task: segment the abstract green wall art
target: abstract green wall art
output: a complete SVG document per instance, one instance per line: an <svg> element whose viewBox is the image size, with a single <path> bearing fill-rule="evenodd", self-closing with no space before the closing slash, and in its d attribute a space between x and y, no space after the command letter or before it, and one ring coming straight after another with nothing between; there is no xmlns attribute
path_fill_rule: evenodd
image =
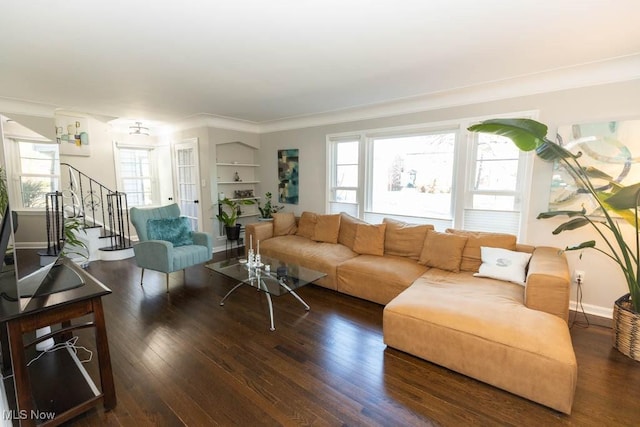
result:
<svg viewBox="0 0 640 427"><path fill-rule="evenodd" d="M299 149L284 149L282 150L278 150L278 177L279 181L278 190L280 203L294 204L298 204L299 200Z"/></svg>
<svg viewBox="0 0 640 427"><path fill-rule="evenodd" d="M614 181L625 185L629 185L640 181L640 120L628 120L587 123L558 127L558 140L562 146L575 154L581 153L579 161L584 168L595 168L612 177ZM592 198L582 190L565 168L556 163L553 172L549 206L550 210L580 210L582 206L591 214L598 215L597 207ZM598 190L604 191L609 190L611 185L608 180L593 178L591 180Z"/></svg>

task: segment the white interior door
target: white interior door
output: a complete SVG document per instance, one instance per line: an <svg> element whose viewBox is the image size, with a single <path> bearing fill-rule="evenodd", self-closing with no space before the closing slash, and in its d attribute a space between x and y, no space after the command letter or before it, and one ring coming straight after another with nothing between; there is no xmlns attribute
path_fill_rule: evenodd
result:
<svg viewBox="0 0 640 427"><path fill-rule="evenodd" d="M202 223L202 211L200 203L200 187L198 151L198 140L195 138L174 145L174 171L176 194L176 202L180 207L181 211L181 215L189 218L192 226L192 230L196 230L201 231Z"/></svg>

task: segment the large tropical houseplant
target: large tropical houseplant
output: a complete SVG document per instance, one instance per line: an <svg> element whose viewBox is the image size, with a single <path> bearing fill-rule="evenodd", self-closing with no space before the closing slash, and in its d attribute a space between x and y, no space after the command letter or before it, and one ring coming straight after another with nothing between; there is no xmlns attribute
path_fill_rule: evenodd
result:
<svg viewBox="0 0 640 427"><path fill-rule="evenodd" d="M640 361L640 325L636 331L628 330L629 336L620 338L626 340L633 335L639 335L637 344L627 343L623 349L618 346L618 322L621 309L629 312L640 320L640 242L638 208L640 200L640 183L624 186L614 180L614 178L595 168L582 166L580 162L581 152L574 154L561 145L547 138L547 126L533 119L491 119L469 127L470 131L500 135L511 139L521 151L534 151L542 160L559 162L572 176L581 192L590 195L598 208L597 216L590 216L585 209L579 210L562 210L545 212L538 215L539 219L565 216L570 219L560 225L553 231L553 235L587 226L592 227L605 244L603 248L596 246L595 240L590 240L565 248L566 252L591 248L611 259L620 267L626 281L629 293L617 301L614 307L614 317L616 332L615 346L628 356ZM630 243L625 240L618 218L625 220L635 229L635 241ZM609 185L597 187L592 183L592 179L608 181Z"/></svg>

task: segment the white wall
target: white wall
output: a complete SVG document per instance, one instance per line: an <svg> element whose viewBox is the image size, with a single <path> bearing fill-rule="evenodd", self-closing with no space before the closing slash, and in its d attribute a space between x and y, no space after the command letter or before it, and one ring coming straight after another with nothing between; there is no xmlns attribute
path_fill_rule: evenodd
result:
<svg viewBox="0 0 640 427"><path fill-rule="evenodd" d="M575 89L471 105L422 112L391 117L358 121L268 133L260 136L261 149L259 155L261 183L259 193L270 191L277 195L277 149L298 148L300 157L300 204L287 206L286 210L300 214L303 210L324 212L326 204L326 134L434 122L531 110L539 110L539 121L548 124L551 137L559 125L605 120L620 120L640 117L640 80ZM586 272L583 301L586 311L611 318L613 301L626 292L626 285L616 265L605 257L592 251L586 251L581 261L576 254L568 254L571 272L576 268ZM528 231L524 241L531 244L561 247L596 238L595 233L585 228L554 237L551 232L562 220L536 220L537 213L547 210L551 177L551 166L536 158L534 165L534 177L528 215ZM575 288L571 297L575 299ZM633 232L629 226L631 239Z"/></svg>

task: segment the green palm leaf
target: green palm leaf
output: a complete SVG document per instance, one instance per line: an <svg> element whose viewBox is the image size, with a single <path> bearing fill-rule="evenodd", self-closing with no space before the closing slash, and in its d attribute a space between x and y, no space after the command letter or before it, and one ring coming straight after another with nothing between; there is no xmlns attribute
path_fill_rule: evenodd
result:
<svg viewBox="0 0 640 427"><path fill-rule="evenodd" d="M558 160L564 158L575 157L577 156L559 145L548 140L547 139L536 148L536 154L541 158L546 161L553 161ZM574 170L570 172L575 173Z"/></svg>
<svg viewBox="0 0 640 427"><path fill-rule="evenodd" d="M617 210L630 209L634 208L637 204L638 198L638 194L640 191L640 183L637 183L630 186L624 187L620 189L614 194L606 199L607 204L613 208Z"/></svg>
<svg viewBox="0 0 640 427"><path fill-rule="evenodd" d="M594 248L596 244L594 240L589 241L583 242L577 245L571 246L567 246L564 251L570 251L579 250L587 248Z"/></svg>
<svg viewBox="0 0 640 427"><path fill-rule="evenodd" d="M545 212L538 214L537 219L546 219L558 216L566 215L567 216L572 217L586 214L586 210L584 207L582 210L578 211L562 210Z"/></svg>
<svg viewBox="0 0 640 427"><path fill-rule="evenodd" d="M544 141L547 131L547 126L534 120L519 118L507 118L505 119L495 119L487 120L469 127L468 130L474 132L480 132L499 135L509 138L523 151L531 151L537 148Z"/></svg>
<svg viewBox="0 0 640 427"><path fill-rule="evenodd" d="M576 229L584 226L590 224L590 221L586 218L575 218L562 224L555 229L551 234L556 235L562 232Z"/></svg>

